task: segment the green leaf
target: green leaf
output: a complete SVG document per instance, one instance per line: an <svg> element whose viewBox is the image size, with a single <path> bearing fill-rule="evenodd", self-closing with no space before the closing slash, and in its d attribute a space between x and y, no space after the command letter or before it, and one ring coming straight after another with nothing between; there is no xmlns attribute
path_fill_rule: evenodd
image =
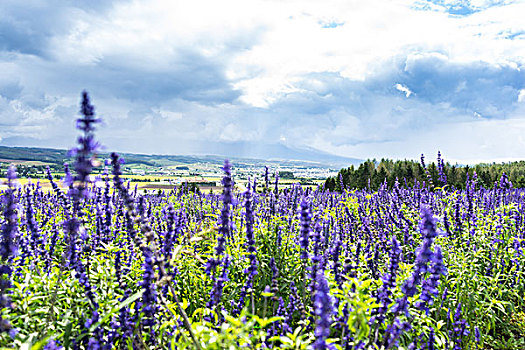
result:
<svg viewBox="0 0 525 350"><path fill-rule="evenodd" d="M119 304L118 306L113 308L107 313L96 323L90 326L89 333L91 333L98 327L105 322L113 315L118 312L123 308L127 306L135 301L141 297L142 297L144 291L143 289L129 297L124 301ZM88 333L84 333L77 337L76 340L77 342L84 338L84 337L88 335Z"/></svg>
<svg viewBox="0 0 525 350"><path fill-rule="evenodd" d="M64 345L65 349L68 349L70 345L71 340L71 336L72 324L70 321L66 326L66 328L64 334Z"/></svg>

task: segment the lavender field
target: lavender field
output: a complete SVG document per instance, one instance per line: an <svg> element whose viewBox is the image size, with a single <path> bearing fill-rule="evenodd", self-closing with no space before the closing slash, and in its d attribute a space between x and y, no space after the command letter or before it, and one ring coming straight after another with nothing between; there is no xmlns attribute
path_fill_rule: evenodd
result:
<svg viewBox="0 0 525 350"><path fill-rule="evenodd" d="M512 188L504 175L498 186L488 190L479 186L475 177L467 179L464 191L423 181L407 189L397 183L384 183L378 191L346 189L340 193L292 185L284 189L278 187L278 179L261 170L261 178L252 180L246 192L237 192L229 161L224 162L223 194L200 194L179 188L151 193L137 191L122 179L121 164L125 161L114 153L105 162L104 187L93 187L91 174L97 161L96 123L93 107L85 93L77 126L81 133L77 147L72 150L72 166L65 168L65 191L49 176L54 190L45 192L38 184L17 187L16 168L8 170L7 189L2 191L1 272L2 307L0 341L3 348L48 349L500 349L525 349L525 203L523 190Z"/></svg>

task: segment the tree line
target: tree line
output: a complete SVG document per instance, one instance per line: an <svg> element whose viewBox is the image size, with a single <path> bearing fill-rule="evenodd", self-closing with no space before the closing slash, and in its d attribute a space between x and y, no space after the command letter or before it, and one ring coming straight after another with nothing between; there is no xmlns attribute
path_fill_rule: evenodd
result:
<svg viewBox="0 0 525 350"><path fill-rule="evenodd" d="M422 155L421 161L381 159L381 161L374 160L368 160L356 167L352 166L341 169L335 177L329 177L325 182L324 188L327 190L341 192L342 186L346 189L360 189L369 188L376 191L386 180L386 184L390 189L397 179L400 186L407 187L426 184L435 187L442 187L446 186L450 188L464 189L468 179L474 180L481 186L488 188L496 186L503 186L519 188L525 188L525 161L520 161L504 163L483 163L471 166L445 163L438 153L437 161L426 165Z"/></svg>

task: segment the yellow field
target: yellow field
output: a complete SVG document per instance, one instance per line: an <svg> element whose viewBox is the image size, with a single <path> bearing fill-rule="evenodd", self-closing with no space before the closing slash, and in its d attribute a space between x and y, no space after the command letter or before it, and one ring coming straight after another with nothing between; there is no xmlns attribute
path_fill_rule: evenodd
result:
<svg viewBox="0 0 525 350"><path fill-rule="evenodd" d="M131 180L129 188L134 189L136 185L139 190L158 191L158 190L167 191L171 190L185 181L191 182L193 181L220 182L221 178L219 177L197 177L193 176L189 177L176 177L160 176L138 175L124 175L123 178ZM35 184L39 183L43 190L48 191L52 188L48 180L46 179L37 179L22 178L15 180L18 185L23 187L29 184ZM292 184L298 182L297 180L287 179L283 179L279 181L279 188L287 187ZM212 189L214 193L218 193L222 190L220 186L217 187L203 186L200 192L209 193ZM64 174L58 173L52 173L52 175L60 177L60 179L55 179L55 183L61 188L65 188L61 180L64 176ZM236 186L239 191L246 191L246 181L240 181L236 182ZM0 178L0 189L5 189L6 178ZM98 181L96 184L97 187L104 187L104 181ZM313 180L317 185L324 182L320 180ZM272 190L273 188L273 183L269 183ZM93 176L101 176L101 174L97 174ZM179 182L179 184L175 184L175 180ZM258 189L262 189L259 183ZM169 180L173 181L170 185ZM132 181L134 180L143 180L141 181Z"/></svg>

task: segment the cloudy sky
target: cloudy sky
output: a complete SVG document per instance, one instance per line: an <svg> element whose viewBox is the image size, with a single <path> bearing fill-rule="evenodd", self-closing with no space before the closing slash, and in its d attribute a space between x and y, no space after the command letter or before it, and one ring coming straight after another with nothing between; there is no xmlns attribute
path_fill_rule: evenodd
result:
<svg viewBox="0 0 525 350"><path fill-rule="evenodd" d="M276 157L281 150L316 151L357 158L416 158L422 153L433 159L439 149L447 160L462 162L525 159L525 1L498 0L371 0L314 0L139 0L129 1L1 0L0 5L0 145L72 148L76 138L73 121L78 115L81 90L87 89L104 124L98 129L98 137L108 150L148 153L234 155Z"/></svg>

